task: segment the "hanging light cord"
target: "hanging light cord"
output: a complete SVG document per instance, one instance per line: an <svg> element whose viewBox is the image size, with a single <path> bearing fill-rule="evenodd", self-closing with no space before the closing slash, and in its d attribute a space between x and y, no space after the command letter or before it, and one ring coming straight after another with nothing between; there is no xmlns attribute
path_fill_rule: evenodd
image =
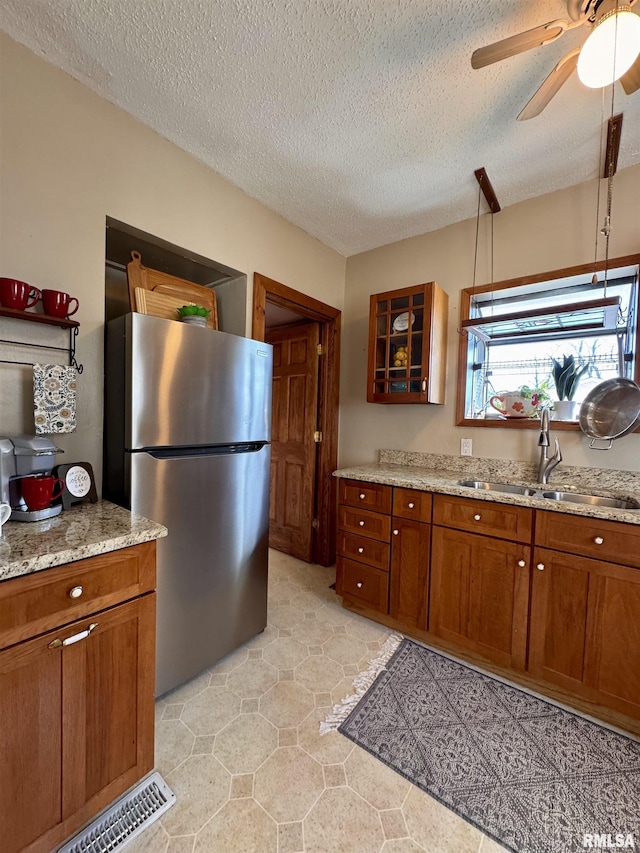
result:
<svg viewBox="0 0 640 853"><path fill-rule="evenodd" d="M597 170L597 195L596 212L595 235L594 258L594 272L592 278L592 284L597 287L598 281L597 269L598 255L598 244L601 188L600 165L603 161L605 154L604 112L605 106L605 90L603 87L601 97L601 126L600 143Z"/></svg>
<svg viewBox="0 0 640 853"><path fill-rule="evenodd" d="M604 281L603 285L604 289L604 295L606 298L608 271L609 249L611 226L612 196L613 176L613 151L615 147L611 138L609 148L609 160L606 165L607 173L607 210L603 227L601 231L605 237L605 260ZM617 36L618 17L616 13L613 59L614 71L616 66ZM614 115L615 95L615 83L611 83L611 120ZM618 0L616 0L616 12L618 8Z"/></svg>
<svg viewBox="0 0 640 853"><path fill-rule="evenodd" d="M475 244L473 273L472 292L472 303L475 307L475 292L476 280L477 262L478 254L479 232L480 204L481 206L481 193L482 189L481 182L479 182L478 197L476 220L476 227Z"/></svg>
<svg viewBox="0 0 640 853"><path fill-rule="evenodd" d="M491 272L491 283L493 286L494 280L494 214L495 213L491 212Z"/></svg>

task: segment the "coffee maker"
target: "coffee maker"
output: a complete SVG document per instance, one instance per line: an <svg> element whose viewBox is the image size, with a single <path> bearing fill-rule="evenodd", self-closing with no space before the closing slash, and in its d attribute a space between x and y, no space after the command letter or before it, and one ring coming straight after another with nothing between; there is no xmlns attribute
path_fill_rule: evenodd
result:
<svg viewBox="0 0 640 853"><path fill-rule="evenodd" d="M56 454L64 452L56 447L50 439L42 436L32 436L31 435L0 438L0 501L11 504L12 512L9 520L26 521L38 521L58 515L62 509L60 502L41 510L29 511L22 495L21 480L25 477L41 474L50 474L55 464Z"/></svg>

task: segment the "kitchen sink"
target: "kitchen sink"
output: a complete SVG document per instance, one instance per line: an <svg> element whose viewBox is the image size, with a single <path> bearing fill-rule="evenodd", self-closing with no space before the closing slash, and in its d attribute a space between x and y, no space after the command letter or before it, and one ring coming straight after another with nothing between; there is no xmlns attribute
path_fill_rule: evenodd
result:
<svg viewBox="0 0 640 853"><path fill-rule="evenodd" d="M543 498L564 502L569 502L589 505L599 507L607 507L621 509L628 509L635 510L640 509L640 503L636 500L625 498L597 496L572 492L549 491L545 491L541 493Z"/></svg>
<svg viewBox="0 0 640 853"><path fill-rule="evenodd" d="M528 487L510 484L497 483L472 480L460 480L457 485L478 490L485 490L511 494L516 494L526 496L532 496L536 494L535 490Z"/></svg>
<svg viewBox="0 0 640 853"><path fill-rule="evenodd" d="M508 494L515 494L530 497L542 498L562 502L568 502L600 507L633 510L640 510L640 502L630 498L612 497L593 495L570 491L538 490L530 487L511 484L499 483L475 480L462 480L457 482L457 485L477 490L491 491Z"/></svg>

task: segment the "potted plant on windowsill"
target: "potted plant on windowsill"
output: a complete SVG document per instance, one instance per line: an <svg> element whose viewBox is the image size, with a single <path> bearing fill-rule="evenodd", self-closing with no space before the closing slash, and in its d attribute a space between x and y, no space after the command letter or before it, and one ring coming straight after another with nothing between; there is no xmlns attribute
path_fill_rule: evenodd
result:
<svg viewBox="0 0 640 853"><path fill-rule="evenodd" d="M588 371L588 364L577 368L574 355L564 356L562 365L557 359L552 359L553 365L551 373L556 388L557 398L553 405L553 415L557 420L570 421L575 420L576 403L574 398L580 379Z"/></svg>

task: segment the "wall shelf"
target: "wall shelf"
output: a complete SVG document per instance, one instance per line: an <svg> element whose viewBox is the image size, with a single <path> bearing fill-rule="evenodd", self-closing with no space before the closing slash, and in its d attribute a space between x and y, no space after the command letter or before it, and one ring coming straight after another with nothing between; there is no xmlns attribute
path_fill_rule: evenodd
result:
<svg viewBox="0 0 640 853"><path fill-rule="evenodd" d="M75 358L76 350L76 341L80 323L69 318L58 318L32 312L0 307L0 317L12 318L61 328L69 331L69 343L67 347L62 347L17 340L0 339L0 344L22 347L42 349L67 353L69 358L69 365L75 368L80 375L83 371L83 365L78 363ZM33 366L33 362L27 362L8 359L0 359L1 363Z"/></svg>

